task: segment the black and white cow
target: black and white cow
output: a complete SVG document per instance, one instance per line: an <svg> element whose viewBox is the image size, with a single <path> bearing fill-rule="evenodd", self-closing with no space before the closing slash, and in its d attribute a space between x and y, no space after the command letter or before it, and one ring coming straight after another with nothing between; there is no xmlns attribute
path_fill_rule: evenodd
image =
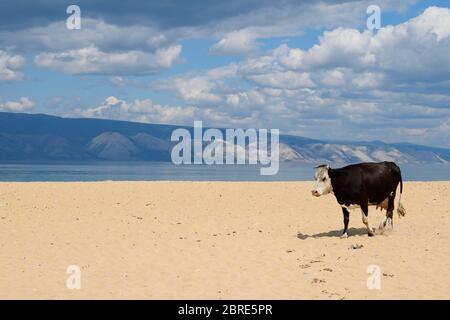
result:
<svg viewBox="0 0 450 320"><path fill-rule="evenodd" d="M400 217L407 214L400 201L403 187L400 168L393 162L383 162L379 163L363 163L350 165L339 169L333 169L326 165L320 165L316 167L315 178L316 180L314 189L311 194L317 197L331 193L333 193L341 206L344 218L344 230L341 237L348 237L347 233L349 220L349 209L360 208L362 212L362 219L367 229L369 236L373 236L375 229L369 227L368 210L368 206L373 205L386 209L386 216L380 225L380 230L387 226L393 227L393 212L397 186L400 182L400 194L397 211Z"/></svg>

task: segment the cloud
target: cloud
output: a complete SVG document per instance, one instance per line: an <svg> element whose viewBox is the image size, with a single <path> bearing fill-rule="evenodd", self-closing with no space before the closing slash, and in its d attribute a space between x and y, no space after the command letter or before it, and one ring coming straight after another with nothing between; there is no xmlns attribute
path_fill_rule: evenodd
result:
<svg viewBox="0 0 450 320"><path fill-rule="evenodd" d="M251 75L247 76L248 79L257 84L261 86L268 87L286 89L291 89L313 87L314 84L310 77L309 73L304 73L289 71L280 71L276 72L272 72L263 74Z"/></svg>
<svg viewBox="0 0 450 320"><path fill-rule="evenodd" d="M166 48L159 49L152 53L147 53L139 51L115 52L103 52L94 47L90 47L58 53L50 53L52 52L41 53L35 57L35 64L42 68L47 68L61 71L70 74L106 74L115 75L119 74L123 75L132 74L151 74L170 67L179 58L181 51L181 45L176 45Z"/></svg>
<svg viewBox="0 0 450 320"><path fill-rule="evenodd" d="M9 101L2 103L0 101L0 111L11 112L22 112L29 111L35 107L35 102L34 102L27 97L22 97L17 101Z"/></svg>
<svg viewBox="0 0 450 320"><path fill-rule="evenodd" d="M0 82L14 81L22 79L23 77L22 69L25 63L25 59L20 55L12 55L0 49Z"/></svg>
<svg viewBox="0 0 450 320"><path fill-rule="evenodd" d="M245 2L238 0L230 0L218 6L208 6L209 0L200 0L189 3L185 1L174 1L158 3L151 1L130 0L125 4L118 1L111 1L107 3L100 3L89 0L78 0L77 5L81 6L82 17L91 18L98 18L117 25L127 25L131 23L138 23L142 25L153 25L163 28L186 27L194 25L211 23L219 19L227 19L238 14L247 14L262 7L270 5L272 1L264 0L250 0ZM64 19L68 2L57 3L53 0L41 0L35 3L24 0L17 0L0 2L0 12L5 13L0 25L1 29L12 30L39 26Z"/></svg>
<svg viewBox="0 0 450 320"><path fill-rule="evenodd" d="M365 89L412 86L417 88L420 82L422 86L429 86L439 84L448 88L450 64L448 57L450 50L450 32L448 27L450 19L450 8L429 7L420 15L401 24L383 27L375 33L368 30L360 31L354 29L338 28L325 32L319 38L319 42L308 49L290 48L286 43L259 57L248 59L240 65L238 72L250 79L261 78L266 81L260 85L268 85L272 82L278 83L274 87L290 89L295 87L294 77L299 82L299 86L307 87L319 82L326 86L343 86L347 88L351 87L358 90ZM286 79L286 81L276 81L280 79ZM305 81L300 81L303 76Z"/></svg>
<svg viewBox="0 0 450 320"><path fill-rule="evenodd" d="M0 23L0 46L21 54L35 54L34 62L37 66L75 75L82 74L111 75L139 75L154 74L169 68L176 62L181 60L181 41L192 39L219 39L210 49L211 53L221 55L237 55L253 53L259 46L258 40L276 37L298 35L307 28L329 28L341 25L350 27L362 24L368 0L350 1L331 0L314 3L307 1L282 0L282 4L275 4L270 1L246 1L232 0L217 6L212 6L206 1L199 1L194 4L183 1L175 1L165 4L144 3L140 1L128 1L126 6L115 2L100 4L81 0L76 3L81 7L82 30L68 30L65 25L65 3L57 4L50 0L39 1L39 3L26 3L22 0L11 2L1 2L0 7L3 17ZM379 0L385 11L398 10L400 6L394 0ZM3 68L0 78L22 78L22 73ZM289 52L286 62L292 64L296 54L303 54L298 50ZM214 95L199 93L197 98L205 100L218 99ZM434 29L441 36L445 35L445 29ZM277 74L278 78L289 75ZM326 47L322 53L326 55ZM23 10L24 4L28 10Z"/></svg>
<svg viewBox="0 0 450 320"><path fill-rule="evenodd" d="M312 3L308 0L282 0L275 3L270 0L230 0L214 6L209 0L199 0L192 2L181 0L162 2L130 0L125 3L118 1L111 1L104 3L87 0L79 0L75 3L80 6L83 19L97 19L120 26L135 24L150 26L165 30L177 28L189 28L201 26L206 26L210 29L216 25L220 25L224 28L234 25L235 30L250 26L265 26L269 24L281 24L285 21L312 26L320 25L327 27L331 27L345 23L354 22L355 16L349 19L356 11L363 12L371 2L366 0L324 0L318 3ZM31 28L57 22L63 20L68 16L65 12L69 3L61 1L43 0L32 2L26 0L0 1L0 11L3 15L0 21L0 29L11 31ZM385 10L400 10L414 1L377 0L377 4Z"/></svg>
<svg viewBox="0 0 450 320"><path fill-rule="evenodd" d="M151 52L159 48L168 46L174 44L174 40L169 33L164 33L152 26L134 25L130 25L120 26L108 23L102 20L89 18L82 16L82 28L79 30L71 30L67 29L64 18L55 22L12 32L10 31L0 31L0 43L3 47L7 47L15 51L34 52L48 51L52 52L56 52L72 50L94 46L101 51L126 51L130 50L145 51Z"/></svg>
<svg viewBox="0 0 450 320"><path fill-rule="evenodd" d="M340 27L324 32L317 43L309 48L296 48L283 44L276 48L250 57L220 69L233 71L212 78L215 69L202 73L177 76L166 81L165 89L175 92L182 102L199 107L199 114L214 124L259 126L265 128L281 128L283 132L325 139L346 139L399 141L420 142L435 145L450 146L442 133L448 126L450 115L450 75L447 71L450 67L448 56L450 39L446 28L450 9L431 7L418 16L398 25L384 27L375 33ZM423 136L416 134L423 131Z"/></svg>
<svg viewBox="0 0 450 320"><path fill-rule="evenodd" d="M188 103L195 103L199 104L206 103L215 103L223 101L219 94L213 93L212 94L212 90L218 87L218 83L210 82L207 76L194 76L192 77L177 77L173 78L168 81L161 81L153 85L153 87L162 90L166 90L175 91L182 100Z"/></svg>
<svg viewBox="0 0 450 320"><path fill-rule="evenodd" d="M153 27L136 25L124 26L113 25L97 19L83 18L82 30L68 30L65 25L65 21L54 22L48 25L33 27L29 29L14 31L0 31L0 45L15 51L30 53L36 53L34 60L37 67L48 68L72 74L140 75L145 74L152 74L171 67L175 62L180 61L182 46L176 42L172 35L163 33Z"/></svg>
<svg viewBox="0 0 450 320"><path fill-rule="evenodd" d="M101 118L121 120L128 120L141 122L158 123L193 124L192 123L197 108L191 107L165 106L154 103L151 99L136 100L129 102L110 96L103 101L99 106L82 110L75 110L75 114L81 115L85 117Z"/></svg>
<svg viewBox="0 0 450 320"><path fill-rule="evenodd" d="M283 1L279 3L264 3L253 6L252 10L228 17L218 18L214 25L204 25L210 36L218 37L219 41L215 43L211 49L211 53L226 55L239 55L253 52L261 45L257 40L279 37L299 36L309 29L333 29L338 27L353 28L365 25L365 14L367 7L373 2L364 0L346 1L332 1L309 2L305 1ZM383 8L383 13L403 10L415 0L401 2L386 0L379 0L377 4Z"/></svg>
<svg viewBox="0 0 450 320"><path fill-rule="evenodd" d="M360 78L360 82L364 85L374 86L382 73L398 81L410 82L417 81L436 82L449 79L447 71L450 67L448 56L450 49L450 8L429 7L419 16L399 25L383 27L375 34L367 30L363 31L352 29L338 28L324 33L319 39L319 43L306 50L295 48L289 48L284 44L272 53L278 64L288 69L295 70L313 71L346 68L358 72L366 72L364 78Z"/></svg>
<svg viewBox="0 0 450 320"><path fill-rule="evenodd" d="M66 7L64 3L56 4L50 0L45 0L34 3L17 0L0 2L0 11L3 15L0 24L0 46L19 52L45 52L60 53L94 46L101 52L124 51L135 51L152 52L160 48L176 45L182 40L211 38L219 40L211 49L211 53L231 55L253 52L258 46L258 39L265 39L298 35L308 28L334 28L338 26L351 27L360 26L365 23L365 12L370 0L327 0L316 3L304 0L283 0L280 4L267 0L252 0L248 1L232 0L217 6L206 0L190 3L182 0L165 3L142 2L137 0L127 1L126 5L111 1L104 4L97 3L87 0L77 2L81 9L82 26L81 30L68 30L65 25ZM401 4L393 0L379 0L378 4L383 7L384 12L399 10L414 0L405 1Z"/></svg>
<svg viewBox="0 0 450 320"><path fill-rule="evenodd" d="M126 85L127 83L127 82L123 77L119 76L114 76L110 78L110 80L113 84L117 86L121 86L121 87Z"/></svg>
<svg viewBox="0 0 450 320"><path fill-rule="evenodd" d="M256 90L246 92L244 91L231 94L228 94L226 100L227 104L235 108L245 108L252 105L257 105L262 106L265 102L265 98L263 94Z"/></svg>
<svg viewBox="0 0 450 320"><path fill-rule="evenodd" d="M235 55L246 54L255 50L259 46L256 42L256 34L255 34L248 30L237 30L239 31L234 31L227 34L210 49L211 53L221 55Z"/></svg>
<svg viewBox="0 0 450 320"><path fill-rule="evenodd" d="M67 116L79 116L91 118L97 118L121 120L133 121L147 123L175 124L182 125L193 125L193 121L198 120L203 120L206 125L219 125L223 127L229 126L231 120L237 126L241 125L246 126L251 125L255 118L255 114L247 112L243 114L233 114L212 108L207 107L201 108L189 105L185 106L178 106L162 105L155 103L150 99L136 99L132 101L123 100L113 96L109 96L97 106L85 109L76 108Z"/></svg>
<svg viewBox="0 0 450 320"><path fill-rule="evenodd" d="M235 64L230 64L229 66L212 69L201 75L186 75L174 77L167 80L157 81L151 85L152 87L158 90L173 91L185 102L199 104L215 104L223 101L223 98L219 92L214 92L225 86L224 80L235 76L237 68Z"/></svg>

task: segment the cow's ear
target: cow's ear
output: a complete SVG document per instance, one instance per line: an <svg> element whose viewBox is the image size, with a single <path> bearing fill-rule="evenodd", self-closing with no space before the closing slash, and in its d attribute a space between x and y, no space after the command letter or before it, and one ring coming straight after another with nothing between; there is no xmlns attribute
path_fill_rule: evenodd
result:
<svg viewBox="0 0 450 320"><path fill-rule="evenodd" d="M315 169L325 167L327 169L329 169L331 167L327 164L323 164L316 166Z"/></svg>

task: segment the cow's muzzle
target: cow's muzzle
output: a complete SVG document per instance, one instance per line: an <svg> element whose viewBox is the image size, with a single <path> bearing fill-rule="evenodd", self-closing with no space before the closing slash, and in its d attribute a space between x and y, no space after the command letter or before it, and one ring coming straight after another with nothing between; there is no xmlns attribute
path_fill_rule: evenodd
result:
<svg viewBox="0 0 450 320"><path fill-rule="evenodd" d="M320 193L316 190L312 190L311 192L313 196L318 197L320 196Z"/></svg>

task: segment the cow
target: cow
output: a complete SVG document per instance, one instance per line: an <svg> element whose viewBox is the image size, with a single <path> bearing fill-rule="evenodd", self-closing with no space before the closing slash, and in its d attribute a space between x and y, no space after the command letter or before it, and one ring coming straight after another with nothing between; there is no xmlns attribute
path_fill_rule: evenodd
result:
<svg viewBox="0 0 450 320"><path fill-rule="evenodd" d="M331 193L333 193L342 208L344 224L344 229L341 238L348 238L349 209L361 208L362 214L362 220L367 229L368 236L374 236L375 230L369 226L368 212L368 207L372 205L386 210L386 215L378 228L383 229L387 226L393 227L393 221L394 201L398 184L400 184L400 193L397 210L399 217L405 215L406 211L401 203L401 196L403 189L402 177L400 168L393 162L385 162L378 163L370 162L349 165L335 170L328 165L320 165L315 167L315 188L311 191L312 195L317 197Z"/></svg>

